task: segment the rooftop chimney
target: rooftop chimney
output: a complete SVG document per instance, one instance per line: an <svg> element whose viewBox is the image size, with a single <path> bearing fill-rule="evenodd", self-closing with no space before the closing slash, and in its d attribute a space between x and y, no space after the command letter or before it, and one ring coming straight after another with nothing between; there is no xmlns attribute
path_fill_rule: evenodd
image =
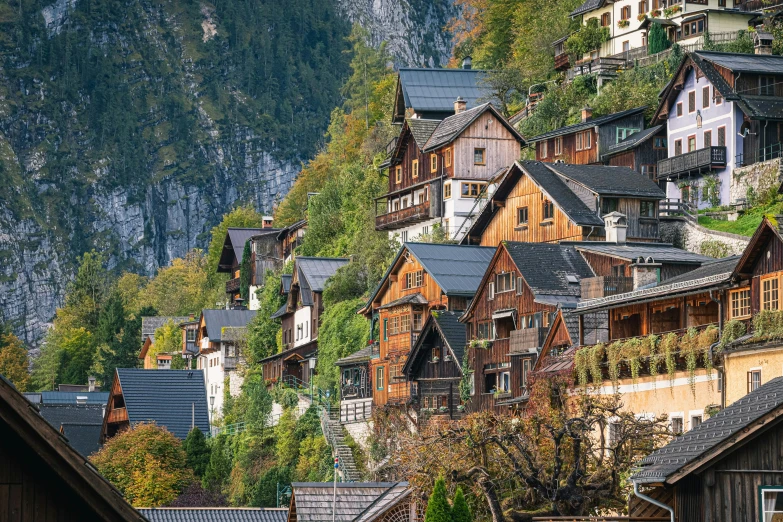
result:
<svg viewBox="0 0 783 522"><path fill-rule="evenodd" d="M88 391L90 392L94 392L95 390L96 377L94 376L89 376L88 379Z"/></svg>
<svg viewBox="0 0 783 522"><path fill-rule="evenodd" d="M772 45L774 37L771 33L760 29L755 31L753 37L755 54L760 55L772 55Z"/></svg>
<svg viewBox="0 0 783 522"><path fill-rule="evenodd" d="M467 102L460 96L455 100L454 105L454 114L458 114L465 111L467 107Z"/></svg>
<svg viewBox="0 0 783 522"><path fill-rule="evenodd" d="M582 110L581 112L581 116L582 122L586 122L592 119L592 114L593 110L589 106L585 106Z"/></svg>
<svg viewBox="0 0 783 522"><path fill-rule="evenodd" d="M614 243L620 245L624 245L626 242L627 226L627 218L624 214L615 211L603 216L605 225L606 241L610 243Z"/></svg>
<svg viewBox="0 0 783 522"><path fill-rule="evenodd" d="M463 59L462 64L462 69L472 69L472 60L470 56L468 56Z"/></svg>

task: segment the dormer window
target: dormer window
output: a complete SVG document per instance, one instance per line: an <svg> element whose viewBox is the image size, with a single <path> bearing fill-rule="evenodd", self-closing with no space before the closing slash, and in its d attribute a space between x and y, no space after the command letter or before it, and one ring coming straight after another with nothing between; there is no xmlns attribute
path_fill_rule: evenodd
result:
<svg viewBox="0 0 783 522"><path fill-rule="evenodd" d="M430 155L431 169L431 173L433 173L437 172L438 164L438 159L437 155L434 153Z"/></svg>

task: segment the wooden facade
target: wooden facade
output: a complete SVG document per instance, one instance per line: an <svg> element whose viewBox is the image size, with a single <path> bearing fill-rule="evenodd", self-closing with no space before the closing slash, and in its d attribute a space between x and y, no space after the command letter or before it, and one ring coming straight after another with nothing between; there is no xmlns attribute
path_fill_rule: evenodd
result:
<svg viewBox="0 0 783 522"><path fill-rule="evenodd" d="M130 425L129 419L119 379L115 374L106 407L101 435L101 443L112 437L122 430L127 429Z"/></svg>

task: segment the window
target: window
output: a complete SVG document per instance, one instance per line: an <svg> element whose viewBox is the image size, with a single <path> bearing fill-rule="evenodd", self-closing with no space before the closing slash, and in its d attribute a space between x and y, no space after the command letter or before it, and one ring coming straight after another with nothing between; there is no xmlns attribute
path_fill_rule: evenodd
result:
<svg viewBox="0 0 783 522"><path fill-rule="evenodd" d="M419 331L422 329L423 323L423 313L421 312L414 312L413 317L413 330L415 331Z"/></svg>
<svg viewBox="0 0 783 522"><path fill-rule="evenodd" d="M490 331L491 324L490 322L478 323L478 329L477 333L479 339L491 339L490 335L491 329Z"/></svg>
<svg viewBox="0 0 783 522"><path fill-rule="evenodd" d="M444 185L444 199L450 199L452 195L452 186L450 182L445 184Z"/></svg>
<svg viewBox="0 0 783 522"><path fill-rule="evenodd" d="M726 0L718 0L718 6L721 7L726 7Z"/></svg>
<svg viewBox="0 0 783 522"><path fill-rule="evenodd" d="M430 168L432 173L436 172L438 167L438 159L437 154L433 153L432 153L430 157Z"/></svg>
<svg viewBox="0 0 783 522"><path fill-rule="evenodd" d="M510 392L510 372L500 372L498 376L497 390L502 393L506 393Z"/></svg>
<svg viewBox="0 0 783 522"><path fill-rule="evenodd" d="M640 217L655 218L655 212L656 202L654 201L640 201Z"/></svg>
<svg viewBox="0 0 783 522"><path fill-rule="evenodd" d="M759 511L761 514L761 522L778 521L783 513L783 487L779 486L762 486L759 486Z"/></svg>
<svg viewBox="0 0 783 522"><path fill-rule="evenodd" d="M657 165L651 164L641 165L641 171L642 175L646 176L651 180L655 180L657 173Z"/></svg>
<svg viewBox="0 0 783 522"><path fill-rule="evenodd" d="M528 222L528 207L517 207L517 226L526 225Z"/></svg>
<svg viewBox="0 0 783 522"><path fill-rule="evenodd" d="M617 211L618 207L618 198L601 198L601 216Z"/></svg>
<svg viewBox="0 0 783 522"><path fill-rule="evenodd" d="M545 159L548 155L548 142L549 141L545 140L540 143L540 157Z"/></svg>
<svg viewBox="0 0 783 522"><path fill-rule="evenodd" d="M729 308L730 319L748 317L751 315L750 298L750 291L749 287L744 289L736 290L730 292L729 300L730 310Z"/></svg>
<svg viewBox="0 0 783 522"><path fill-rule="evenodd" d="M403 243L407 242L408 240L408 231L402 231L401 234L401 239Z"/></svg>
<svg viewBox="0 0 783 522"><path fill-rule="evenodd" d="M555 155L557 156L562 154L562 144L563 140L562 137L559 137L555 138Z"/></svg>
<svg viewBox="0 0 783 522"><path fill-rule="evenodd" d="M618 127L616 130L616 144L630 136L634 133L639 132L639 129L635 128L624 128Z"/></svg>
<svg viewBox="0 0 783 522"><path fill-rule="evenodd" d="M486 165L486 158L485 156L486 152L484 148L474 148L474 165Z"/></svg>
<svg viewBox="0 0 783 522"><path fill-rule="evenodd" d="M186 331L187 341L190 342L195 342L196 338L196 331L191 329L190 329Z"/></svg>
<svg viewBox="0 0 783 522"><path fill-rule="evenodd" d="M402 180L402 167L400 166L396 166L395 169L395 183L400 184Z"/></svg>
<svg viewBox="0 0 783 522"><path fill-rule="evenodd" d="M648 5L649 5L647 0L643 0L638 3L639 15L646 13L649 9L648 10Z"/></svg>
<svg viewBox="0 0 783 522"><path fill-rule="evenodd" d="M683 432L683 419L680 417L671 417L671 430L672 434L677 435L681 435Z"/></svg>
<svg viewBox="0 0 783 522"><path fill-rule="evenodd" d="M480 194L484 185L483 183L461 183L461 198L477 198Z"/></svg>
<svg viewBox="0 0 783 522"><path fill-rule="evenodd" d="M530 371L531 365L531 360L526 358L527 359L523 359L522 364L521 386L524 390L527 386L528 382L528 375Z"/></svg>
<svg viewBox="0 0 783 522"><path fill-rule="evenodd" d="M419 161L417 160L413 160L412 163L412 177L414 178L418 178L419 174Z"/></svg>
<svg viewBox="0 0 783 522"><path fill-rule="evenodd" d="M522 277L520 276L521 277L517 277L516 285L517 295L521 295L523 293L524 287L524 281Z"/></svg>
<svg viewBox="0 0 783 522"><path fill-rule="evenodd" d="M694 415L692 416L691 417L691 425L690 429L692 430L697 428L701 425L703 418L701 415Z"/></svg>
<svg viewBox="0 0 783 522"><path fill-rule="evenodd" d="M727 127L723 126L718 128L717 132L718 142L718 146L726 146L726 128Z"/></svg>
<svg viewBox="0 0 783 522"><path fill-rule="evenodd" d="M703 138L704 143L703 146L706 147L711 147L712 143L712 131L710 130L706 130L708 131L704 131Z"/></svg>
<svg viewBox="0 0 783 522"><path fill-rule="evenodd" d="M384 341L388 341L389 329L389 325L388 323L389 321L386 317L383 321L383 339Z"/></svg>
<svg viewBox="0 0 783 522"><path fill-rule="evenodd" d="M704 88L703 86L702 103L702 108L709 108L710 102L710 88L709 86L705 86Z"/></svg>
<svg viewBox="0 0 783 522"><path fill-rule="evenodd" d="M722 97L719 91L713 87L713 92L715 100L715 105L719 105L722 104Z"/></svg>
<svg viewBox="0 0 783 522"><path fill-rule="evenodd" d="M411 320L411 318L409 314L405 314L401 316L400 317L400 327L399 332L401 333L405 333L410 332Z"/></svg>
<svg viewBox="0 0 783 522"><path fill-rule="evenodd" d="M621 438L621 423L616 421L610 421L608 428L608 442L610 447L616 446L619 442Z"/></svg>
<svg viewBox="0 0 783 522"><path fill-rule="evenodd" d="M383 390L384 388L384 368L385 367L381 366L376 368L376 389L379 390Z"/></svg>
<svg viewBox="0 0 783 522"><path fill-rule="evenodd" d="M601 17L601 26L606 27L610 25L611 23L611 18L609 13L604 13Z"/></svg>
<svg viewBox="0 0 783 522"><path fill-rule="evenodd" d="M717 381L716 388L718 393L722 393L723 389L723 371L718 370L717 375Z"/></svg>
<svg viewBox="0 0 783 522"><path fill-rule="evenodd" d="M388 334L391 335L397 335L399 332L399 323L400 317L396 316L394 317L389 318L389 329Z"/></svg>
<svg viewBox="0 0 783 522"><path fill-rule="evenodd" d="M578 151L583 149L583 143L582 145L583 138L582 134L583 133L579 132L575 134L575 149Z"/></svg>
<svg viewBox="0 0 783 522"><path fill-rule="evenodd" d="M512 291L516 288L514 284L515 281L512 273L506 273L502 274L498 274L496 277L496 292L500 293Z"/></svg>
<svg viewBox="0 0 783 522"><path fill-rule="evenodd" d="M551 200L545 199L542 205L543 206L542 211L543 219L545 220L554 219L554 206Z"/></svg>
<svg viewBox="0 0 783 522"><path fill-rule="evenodd" d="M586 150L591 148L591 141L592 135L590 130L579 132L576 135L576 150Z"/></svg>
<svg viewBox="0 0 783 522"><path fill-rule="evenodd" d="M774 90L775 92L774 83L774 77L764 76L759 76L759 94L763 96L774 96Z"/></svg>
<svg viewBox="0 0 783 522"><path fill-rule="evenodd" d="M747 373L747 389L748 393L757 390L761 385L761 369L753 369Z"/></svg>
<svg viewBox="0 0 783 522"><path fill-rule="evenodd" d="M696 95L695 91L691 91L689 92L688 93L688 113L692 113L696 111Z"/></svg>
<svg viewBox="0 0 783 522"><path fill-rule="evenodd" d="M682 141L681 139L677 139L676 141L675 139L675 150L674 152L675 156L681 155L682 153Z"/></svg>
<svg viewBox="0 0 783 522"><path fill-rule="evenodd" d="M779 310L779 281L778 277L771 277L773 278L762 279L761 283L762 289L762 297L761 310Z"/></svg>
<svg viewBox="0 0 783 522"><path fill-rule="evenodd" d="M692 136L688 136L687 140L688 148L688 152L692 152L696 150L696 136L694 135L690 135Z"/></svg>
<svg viewBox="0 0 783 522"><path fill-rule="evenodd" d="M444 153L444 158L445 166L447 167L451 167L452 165L452 149L447 149Z"/></svg>
<svg viewBox="0 0 783 522"><path fill-rule="evenodd" d="M681 117L683 114L683 106L682 102L678 102L676 106L676 113L677 117Z"/></svg>
<svg viewBox="0 0 783 522"><path fill-rule="evenodd" d="M423 270L417 270L419 271L410 272L405 274L405 284L404 288L406 289L420 287L423 285Z"/></svg>
<svg viewBox="0 0 783 522"><path fill-rule="evenodd" d="M654 140L654 149L666 149L667 147L667 138L665 137L655 137Z"/></svg>
<svg viewBox="0 0 783 522"><path fill-rule="evenodd" d="M629 6L625 6L621 8L621 20L629 20L631 17L631 7Z"/></svg>
<svg viewBox="0 0 783 522"><path fill-rule="evenodd" d="M489 301L494 299L495 291L494 282L490 282L488 285L488 297Z"/></svg>

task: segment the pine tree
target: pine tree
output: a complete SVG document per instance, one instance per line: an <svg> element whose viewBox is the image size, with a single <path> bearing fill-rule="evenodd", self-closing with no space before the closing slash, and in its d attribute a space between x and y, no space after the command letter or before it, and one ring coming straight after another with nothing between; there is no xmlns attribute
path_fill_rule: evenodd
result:
<svg viewBox="0 0 783 522"><path fill-rule="evenodd" d="M232 461L230 452L225 435L219 435L213 438L211 444L209 462L204 472L202 479L202 486L208 490L222 490L224 484L228 481L231 471Z"/></svg>
<svg viewBox="0 0 783 522"><path fill-rule="evenodd" d="M653 22L651 25L648 38L648 54L652 55L667 49L671 44L667 37L666 32L660 24Z"/></svg>
<svg viewBox="0 0 783 522"><path fill-rule="evenodd" d="M193 470L195 475L199 478L203 476L210 461L210 450L207 444L205 436L198 427L194 427L188 434L183 445L186 453L188 466Z"/></svg>
<svg viewBox="0 0 783 522"><path fill-rule="evenodd" d="M425 522L449 522L451 519L451 509L448 503L444 478L441 476L436 480L434 489L429 499L425 515Z"/></svg>
<svg viewBox="0 0 783 522"><path fill-rule="evenodd" d="M472 520L469 508L462 491L461 487L458 487L455 494L453 501L451 513L451 518L452 522L471 522Z"/></svg>

